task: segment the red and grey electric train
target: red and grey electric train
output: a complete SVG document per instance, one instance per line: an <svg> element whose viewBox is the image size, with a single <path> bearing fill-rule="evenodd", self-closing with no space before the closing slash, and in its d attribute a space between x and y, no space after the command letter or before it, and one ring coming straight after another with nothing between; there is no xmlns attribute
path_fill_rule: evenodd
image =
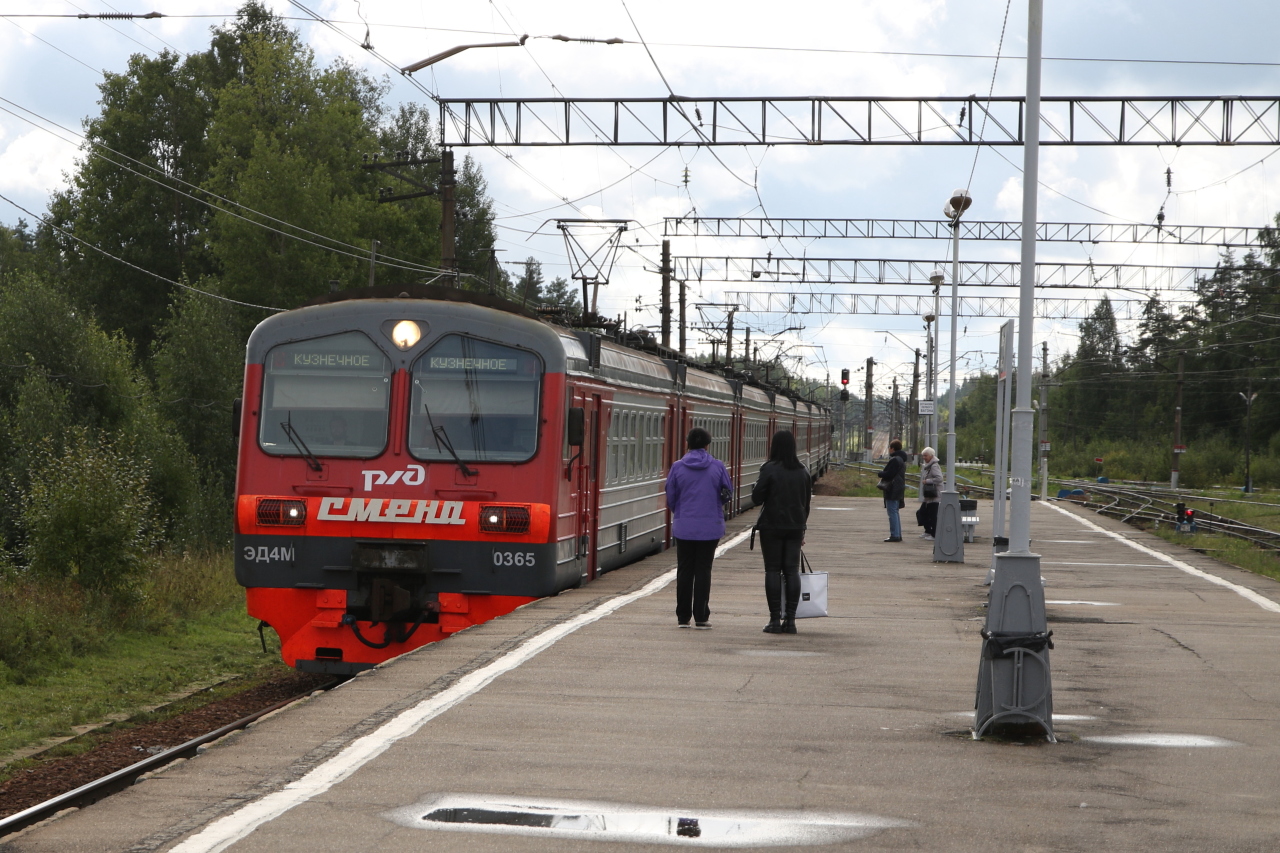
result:
<svg viewBox="0 0 1280 853"><path fill-rule="evenodd" d="M787 427L796 434L801 455L814 478L825 470L830 454L831 418L823 407L614 342L595 333L557 327L499 299L455 290L417 287L387 297L334 295L314 305L272 316L249 337L241 414L235 526L236 578L246 588L248 612L277 631L285 662L305 671L351 674L668 547L671 539L664 494L665 475L693 425L713 435L712 453L726 463L736 488L734 509L745 507L774 430Z"/></svg>

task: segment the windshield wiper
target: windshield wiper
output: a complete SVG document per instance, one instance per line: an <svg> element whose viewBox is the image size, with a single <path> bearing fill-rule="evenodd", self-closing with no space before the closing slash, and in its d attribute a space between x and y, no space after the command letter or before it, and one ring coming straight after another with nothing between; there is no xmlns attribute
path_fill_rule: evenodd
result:
<svg viewBox="0 0 1280 853"><path fill-rule="evenodd" d="M465 477L475 477L479 472L468 467L460 458L452 446L443 425L439 426L432 425L432 433L436 440L438 449L441 443L449 453Z"/></svg>
<svg viewBox="0 0 1280 853"><path fill-rule="evenodd" d="M323 466L307 446L301 436L291 424L291 411L289 411L285 422L281 422L281 428L294 446L305 459L309 467L314 471L319 472L323 470Z"/></svg>

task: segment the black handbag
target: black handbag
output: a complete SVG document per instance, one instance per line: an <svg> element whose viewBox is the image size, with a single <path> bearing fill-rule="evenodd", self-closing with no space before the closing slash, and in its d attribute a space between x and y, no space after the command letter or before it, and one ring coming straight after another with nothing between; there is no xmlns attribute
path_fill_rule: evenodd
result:
<svg viewBox="0 0 1280 853"><path fill-rule="evenodd" d="M922 489L922 497L926 499L934 499L938 497L938 492L937 485L932 483L924 483Z"/></svg>
<svg viewBox="0 0 1280 853"><path fill-rule="evenodd" d="M876 488L881 491L885 491L888 489L889 483L886 479L879 479L876 485Z"/></svg>

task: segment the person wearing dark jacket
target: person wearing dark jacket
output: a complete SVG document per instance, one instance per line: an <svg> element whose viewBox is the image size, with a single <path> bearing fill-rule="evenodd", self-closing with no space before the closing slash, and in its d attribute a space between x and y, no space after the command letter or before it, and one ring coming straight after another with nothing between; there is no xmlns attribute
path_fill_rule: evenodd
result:
<svg viewBox="0 0 1280 853"><path fill-rule="evenodd" d="M905 479L908 457L902 449L901 440L893 439L889 446L891 451L889 461L879 475L880 479L884 484L883 498L889 521L890 535L884 542L902 542L902 535L899 511L905 504Z"/></svg>
<svg viewBox="0 0 1280 853"><path fill-rule="evenodd" d="M665 487L667 505L673 516L672 530L677 550L677 618L679 627L687 628L692 617L697 629L710 629L709 595L712 565L717 544L725 533L724 504L731 499L732 485L724 464L710 455L706 448L711 444L711 435L703 428L693 428L687 436L688 453L671 465Z"/></svg>
<svg viewBox="0 0 1280 853"><path fill-rule="evenodd" d="M801 549L804 539L810 507L812 484L809 474L797 457L795 437L789 430L779 430L772 437L769 460L762 467L752 493L753 504L762 507L755 526L760 535L761 548L765 566L765 589L771 619L763 632L796 634L795 616L800 596L800 576ZM785 611L783 599L784 578L785 582Z"/></svg>

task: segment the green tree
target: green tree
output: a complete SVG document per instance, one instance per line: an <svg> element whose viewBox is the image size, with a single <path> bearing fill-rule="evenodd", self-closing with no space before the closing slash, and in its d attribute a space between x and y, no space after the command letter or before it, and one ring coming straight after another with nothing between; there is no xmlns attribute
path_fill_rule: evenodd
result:
<svg viewBox="0 0 1280 853"><path fill-rule="evenodd" d="M34 268L36 251L35 235L28 230L27 222L19 218L16 228L0 225L0 282L7 276L13 276Z"/></svg>
<svg viewBox="0 0 1280 853"><path fill-rule="evenodd" d="M572 284L562 277L558 276L542 288L542 300L546 304L563 308L566 314L572 317L582 313L582 306L578 291Z"/></svg>
<svg viewBox="0 0 1280 853"><path fill-rule="evenodd" d="M236 452L231 418L233 403L242 390L244 345L252 320L234 306L199 293L187 291L172 305L170 315L160 328L152 360L160 409L177 428L203 471L222 485L221 492L229 499L229 489L235 474ZM211 288L212 282L200 282L201 288Z"/></svg>
<svg viewBox="0 0 1280 853"><path fill-rule="evenodd" d="M543 282L543 276L540 262L530 255L523 263L523 272L513 285L514 292L513 296L523 305L532 306L540 304L543 300L542 286Z"/></svg>

